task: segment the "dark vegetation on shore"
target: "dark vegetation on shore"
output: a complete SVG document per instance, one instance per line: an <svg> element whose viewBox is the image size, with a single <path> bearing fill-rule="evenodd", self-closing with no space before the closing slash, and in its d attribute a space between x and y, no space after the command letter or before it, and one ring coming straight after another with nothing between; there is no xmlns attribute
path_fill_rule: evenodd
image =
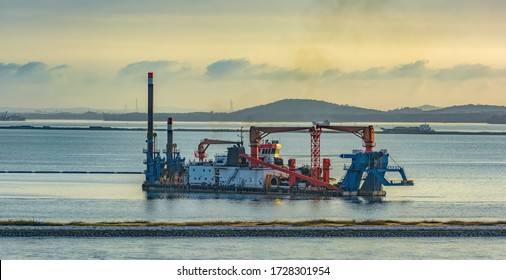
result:
<svg viewBox="0 0 506 280"><path fill-rule="evenodd" d="M384 220L378 220L356 221L355 220L341 221L327 220L321 219L319 220L297 221L293 222L289 221L219 221L197 222L161 222L139 221L94 222L89 222L75 221L66 223L56 222L46 222L30 220L8 220L0 221L0 226L79 226L122 227L139 227L184 226L197 226L201 227L214 226L237 227L252 227L275 226L310 227L323 226L337 227L352 226L506 226L506 221L460 221L456 220L448 221L438 221L432 220L405 222L407 221Z"/></svg>

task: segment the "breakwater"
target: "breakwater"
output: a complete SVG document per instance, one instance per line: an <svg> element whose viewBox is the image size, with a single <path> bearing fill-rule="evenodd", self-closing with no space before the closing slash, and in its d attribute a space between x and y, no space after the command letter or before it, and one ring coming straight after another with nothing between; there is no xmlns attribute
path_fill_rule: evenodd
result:
<svg viewBox="0 0 506 280"><path fill-rule="evenodd" d="M34 226L0 226L0 237L184 237L191 238L214 237L327 237L506 237L506 226L346 226L342 227L322 226L297 227L285 226L159 226Z"/></svg>

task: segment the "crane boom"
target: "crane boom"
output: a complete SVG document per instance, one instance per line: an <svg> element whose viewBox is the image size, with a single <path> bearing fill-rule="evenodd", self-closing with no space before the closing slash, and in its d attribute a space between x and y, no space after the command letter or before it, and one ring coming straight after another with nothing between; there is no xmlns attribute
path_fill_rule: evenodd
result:
<svg viewBox="0 0 506 280"><path fill-rule="evenodd" d="M365 151L368 152L372 152L372 149L375 145L374 133L374 129L373 126L317 126L326 129L339 131L348 132L352 133L362 139L364 143Z"/></svg>
<svg viewBox="0 0 506 280"><path fill-rule="evenodd" d="M271 133L302 131L306 130L310 132L316 129L327 129L332 130L352 133L358 137L362 139L366 152L372 152L374 145L375 147L374 136L374 130L373 126L339 126L321 125L317 124L317 125L305 127L259 127L251 126L249 135L250 139L250 155L254 158L258 158L258 146L261 140L265 137ZM252 167L256 167L257 163L252 162Z"/></svg>
<svg viewBox="0 0 506 280"><path fill-rule="evenodd" d="M199 143L197 151L199 160L201 162L205 160L206 155L205 153L210 144L237 144L238 146L242 146L242 142L236 141L219 140L215 139L211 139L205 138Z"/></svg>

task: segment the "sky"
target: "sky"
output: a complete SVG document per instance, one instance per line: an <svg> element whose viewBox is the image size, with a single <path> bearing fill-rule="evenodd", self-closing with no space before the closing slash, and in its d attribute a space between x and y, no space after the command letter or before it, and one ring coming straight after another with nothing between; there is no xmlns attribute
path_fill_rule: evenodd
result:
<svg viewBox="0 0 506 280"><path fill-rule="evenodd" d="M146 110L147 71L155 72L155 105L159 110L224 111L236 110L288 98L316 99L341 104L384 110L428 104L439 106L470 104L506 105L506 1L498 0L471 1L413 0L258 0L254 1L216 0L201 1L169 0L134 1L130 0L36 0L10 1L0 0L0 107L60 108L85 107L108 109Z"/></svg>

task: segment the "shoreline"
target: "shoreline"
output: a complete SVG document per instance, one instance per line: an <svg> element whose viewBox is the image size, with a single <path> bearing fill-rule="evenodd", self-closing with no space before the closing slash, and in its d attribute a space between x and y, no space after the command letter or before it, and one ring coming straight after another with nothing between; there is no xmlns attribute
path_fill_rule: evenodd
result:
<svg viewBox="0 0 506 280"><path fill-rule="evenodd" d="M128 128L116 127L100 126L78 127L70 127L48 126L16 125L18 126L0 126L0 129L23 129L46 130L81 130L104 131L147 131L147 128ZM375 131L376 134L405 134L428 135L506 135L506 132L495 132L479 131L475 132L453 131L438 131L431 133L409 133L389 132ZM196 129L186 128L177 128L173 131L192 132L241 132L241 129L229 129L225 128L217 129L195 128ZM156 131L166 131L166 129L153 129ZM335 131L331 132L332 133L345 133ZM243 132L247 132L247 130L242 130Z"/></svg>
<svg viewBox="0 0 506 280"><path fill-rule="evenodd" d="M156 227L169 226L180 227L184 226L205 227L209 226L248 227L255 226L259 227L268 226L274 227L279 226L304 227L321 226L332 227L355 226L506 226L506 220L488 221L467 221L455 220L443 221L433 220L411 221L387 220L366 220L362 221L350 220L336 220L316 219L314 220L288 221L279 220L267 221L227 221L217 220L213 221L163 222L156 222L140 220L132 221L110 221L88 222L81 221L63 222L53 222L30 220L0 220L0 228L3 226L52 226L56 227L63 226L84 226L107 227L122 227L126 226L135 227Z"/></svg>

